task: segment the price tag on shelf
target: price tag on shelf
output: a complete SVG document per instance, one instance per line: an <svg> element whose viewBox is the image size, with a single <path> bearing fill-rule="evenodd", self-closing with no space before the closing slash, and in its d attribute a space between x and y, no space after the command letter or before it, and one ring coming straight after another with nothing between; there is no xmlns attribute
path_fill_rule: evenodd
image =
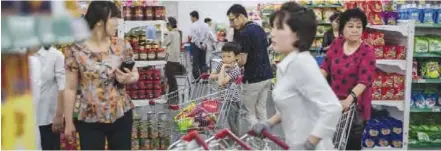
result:
<svg viewBox="0 0 441 151"><path fill-rule="evenodd" d="M437 107L433 107L435 108L432 108L432 112L440 112L441 110L441 108Z"/></svg>

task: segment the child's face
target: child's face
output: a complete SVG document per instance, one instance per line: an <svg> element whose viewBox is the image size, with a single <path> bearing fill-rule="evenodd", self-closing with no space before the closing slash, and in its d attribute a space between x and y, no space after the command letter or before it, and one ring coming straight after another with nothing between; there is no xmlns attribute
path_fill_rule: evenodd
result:
<svg viewBox="0 0 441 151"><path fill-rule="evenodd" d="M235 54L233 53L235 52L222 52L222 59L225 64L232 64L236 62L236 58L237 59Z"/></svg>

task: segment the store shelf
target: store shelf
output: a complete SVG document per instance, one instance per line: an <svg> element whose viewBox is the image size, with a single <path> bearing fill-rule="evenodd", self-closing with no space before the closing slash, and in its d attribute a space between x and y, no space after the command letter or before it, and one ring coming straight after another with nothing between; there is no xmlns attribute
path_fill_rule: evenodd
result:
<svg viewBox="0 0 441 151"><path fill-rule="evenodd" d="M143 67L152 66L161 65L165 65L166 63L166 61L164 60L160 60L156 61L136 61L136 67Z"/></svg>
<svg viewBox="0 0 441 151"><path fill-rule="evenodd" d="M441 84L441 79L419 79L417 80L413 80L412 83L420 83L435 84Z"/></svg>
<svg viewBox="0 0 441 151"><path fill-rule="evenodd" d="M320 20L321 21L317 21L318 25L331 25L331 23L329 22L324 21Z"/></svg>
<svg viewBox="0 0 441 151"><path fill-rule="evenodd" d="M435 107L433 108L422 108L424 109L411 108L411 112L441 112L441 107Z"/></svg>
<svg viewBox="0 0 441 151"><path fill-rule="evenodd" d="M389 73L396 73L400 74L405 75L406 67L406 60L391 60L379 59L381 60L377 60L377 68L378 68L383 71Z"/></svg>
<svg viewBox="0 0 441 151"><path fill-rule="evenodd" d="M337 8L344 7L342 5L307 5L308 8Z"/></svg>
<svg viewBox="0 0 441 151"><path fill-rule="evenodd" d="M132 29L137 27L141 27L151 25L158 25L156 24L164 25L165 28L166 21L162 20L153 20L151 21L126 21L122 22L124 23L124 32L128 32Z"/></svg>
<svg viewBox="0 0 441 151"><path fill-rule="evenodd" d="M440 28L441 30L441 24L415 24L415 27L418 28Z"/></svg>
<svg viewBox="0 0 441 151"><path fill-rule="evenodd" d="M157 98L157 99L148 99L136 100L132 100L133 104L137 107L142 106L149 106L149 104L150 100L152 100L156 103L161 104L165 104L167 102L166 99L161 98Z"/></svg>
<svg viewBox="0 0 441 151"><path fill-rule="evenodd" d="M379 105L386 106L395 107L399 109L397 110L404 111L404 101L402 100L373 100L372 103L372 105Z"/></svg>
<svg viewBox="0 0 441 151"><path fill-rule="evenodd" d="M401 21L397 24L399 25L369 25L366 27L373 29L379 30L388 31L398 32L402 34L402 35L407 37L408 35L408 30L407 25L408 25L405 21Z"/></svg>
<svg viewBox="0 0 441 151"><path fill-rule="evenodd" d="M398 148L388 147L375 147L371 148L362 148L362 150L366 150L367 151L374 150L372 151L377 150L402 150L402 148Z"/></svg>
<svg viewBox="0 0 441 151"><path fill-rule="evenodd" d="M421 53L415 53L414 56L416 58L441 58L441 55L439 54L424 53L423 54Z"/></svg>
<svg viewBox="0 0 441 151"><path fill-rule="evenodd" d="M441 150L441 143L420 143L416 144L409 144L408 147L409 150Z"/></svg>

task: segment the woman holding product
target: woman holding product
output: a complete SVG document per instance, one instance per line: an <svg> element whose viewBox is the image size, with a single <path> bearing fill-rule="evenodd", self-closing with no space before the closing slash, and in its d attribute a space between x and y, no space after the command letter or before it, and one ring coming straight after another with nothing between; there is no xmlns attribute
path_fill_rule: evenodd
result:
<svg viewBox="0 0 441 151"><path fill-rule="evenodd" d="M342 107L326 80L321 74L316 62L314 58L309 51L315 36L317 28L316 18L313 11L294 2L289 2L282 5L281 9L277 11L271 16L270 21L272 27L271 36L273 49L278 52L287 56L277 65L277 82L273 91L273 98L278 112L268 120L257 124L253 126L253 131L259 135L264 129L269 129L275 125L281 123L287 143L291 149L310 150L318 149L321 150L328 150L334 148L332 140L336 127L338 121L341 115Z"/></svg>
<svg viewBox="0 0 441 151"><path fill-rule="evenodd" d="M133 53L129 45L122 40L118 40L117 45L112 45L111 40L111 36L115 33L118 26L117 18L120 16L119 10L113 2L105 1L92 1L88 8L85 18L91 30L91 37L84 42L74 44L69 49L66 58L66 78L67 80L65 92L65 118L66 122L65 135L70 136L75 132L75 128L72 115L78 87L80 88L81 94L77 127L80 137L80 147L84 150L105 150L105 141L107 138L109 150L131 150L131 137L133 120L132 113L132 109L134 106L126 92L124 85L134 83L138 80L139 76L137 69L126 65L122 66L123 61L128 62L133 61L132 55Z"/></svg>
<svg viewBox="0 0 441 151"><path fill-rule="evenodd" d="M321 67L322 74L326 77L330 77L331 86L345 110L353 103L358 102L358 111L353 121L350 136L346 148L348 150L361 150L361 139L364 127L364 121L370 120L371 113L372 87L376 66L375 50L361 39L363 31L365 30L367 23L367 18L365 14L362 10L357 8L347 10L340 15L339 27L339 31L343 36L334 40L328 51L324 62Z"/></svg>

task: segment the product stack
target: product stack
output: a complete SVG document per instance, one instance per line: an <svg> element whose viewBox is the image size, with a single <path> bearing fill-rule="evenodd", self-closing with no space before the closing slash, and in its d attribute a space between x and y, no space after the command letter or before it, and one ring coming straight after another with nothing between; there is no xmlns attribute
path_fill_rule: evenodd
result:
<svg viewBox="0 0 441 151"><path fill-rule="evenodd" d="M405 83L405 79L403 75L401 75L393 73L385 73L377 70L376 74L376 78L373 84L373 92L372 96L373 100L400 100L400 101L404 100L404 96L405 86L404 81Z"/></svg>
<svg viewBox="0 0 441 151"><path fill-rule="evenodd" d="M165 7L163 6L152 6L145 2L148 2L146 1L134 1L133 3L130 2L126 2L122 12L124 20L136 20L140 21L147 20L165 20Z"/></svg>
<svg viewBox="0 0 441 151"><path fill-rule="evenodd" d="M421 150L427 150L432 149L439 150L441 142L441 114L433 113L419 113L417 114L411 114L411 118L410 122L411 124L409 127L410 130L409 135L409 148L413 148Z"/></svg>
<svg viewBox="0 0 441 151"><path fill-rule="evenodd" d="M348 9L355 8L359 8L363 10L368 18L368 23L371 25L396 25L399 15L399 13L395 11L393 1L380 1L366 0L364 1L351 1L345 2L345 7Z"/></svg>
<svg viewBox="0 0 441 151"><path fill-rule="evenodd" d="M132 150L167 150L167 148L170 144L170 125L167 113L158 113L148 112L145 118L141 118L140 116L135 116L132 128Z"/></svg>
<svg viewBox="0 0 441 151"><path fill-rule="evenodd" d="M362 146L365 148L383 147L384 148L403 148L403 122L392 117L387 114L389 114L387 110L380 111L374 110L373 113L373 118L369 120L366 124L362 140ZM380 115L374 115L378 113Z"/></svg>
<svg viewBox="0 0 441 151"><path fill-rule="evenodd" d="M125 40L130 42L129 43L131 44L132 48L134 51L134 59L137 61L148 61L161 60L165 60L167 56L167 54L164 48L161 48L159 43L155 41L151 40L147 40L146 34L143 32L136 32L132 34L126 34L125 36Z"/></svg>
<svg viewBox="0 0 441 151"><path fill-rule="evenodd" d="M415 3L402 4L398 10L399 14L399 18L403 20L415 20L416 25L417 24L427 24L425 25L441 24L440 21L441 17L441 6L440 4L432 3L434 4L428 3L420 2L418 5Z"/></svg>
<svg viewBox="0 0 441 151"><path fill-rule="evenodd" d="M137 83L127 86L126 89L130 97L135 100L142 99L154 99L158 98L162 95L165 89L161 81L162 78L160 69L150 68L151 67L147 67L145 68L138 68L139 75L139 79Z"/></svg>

